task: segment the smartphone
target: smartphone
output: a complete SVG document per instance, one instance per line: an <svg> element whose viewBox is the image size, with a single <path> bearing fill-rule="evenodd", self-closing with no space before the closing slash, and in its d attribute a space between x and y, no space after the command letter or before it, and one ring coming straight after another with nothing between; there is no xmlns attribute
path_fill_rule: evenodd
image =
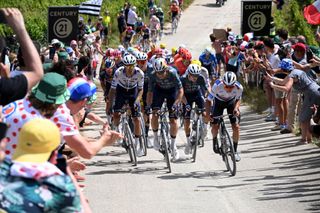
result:
<svg viewBox="0 0 320 213"><path fill-rule="evenodd" d="M56 50L55 47L50 47L49 52L49 59L52 59L53 60Z"/></svg>
<svg viewBox="0 0 320 213"><path fill-rule="evenodd" d="M63 173L67 174L66 168L67 170L67 164L66 159L63 155L58 153L57 160L56 158L57 163L56 165Z"/></svg>
<svg viewBox="0 0 320 213"><path fill-rule="evenodd" d="M5 138L8 127L6 123L0 122L0 141L4 138Z"/></svg>
<svg viewBox="0 0 320 213"><path fill-rule="evenodd" d="M4 15L4 13L1 9L0 12L0 24L6 24L6 22L7 24L6 19Z"/></svg>
<svg viewBox="0 0 320 213"><path fill-rule="evenodd" d="M3 49L1 53L1 57L0 62L4 64L6 64L7 61L6 58L8 55L8 48L6 47L4 48Z"/></svg>

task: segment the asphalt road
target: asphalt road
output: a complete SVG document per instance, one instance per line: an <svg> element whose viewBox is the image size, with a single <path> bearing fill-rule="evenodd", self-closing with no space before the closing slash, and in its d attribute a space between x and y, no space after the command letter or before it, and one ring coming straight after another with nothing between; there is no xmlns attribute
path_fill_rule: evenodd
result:
<svg viewBox="0 0 320 213"><path fill-rule="evenodd" d="M253 113L247 106L242 106L241 136L239 148L242 160L237 164L238 168L236 176L232 177L226 172L224 164L220 156L213 154L211 137L206 140L204 148L199 149L196 162L192 163L190 159L184 155L183 149L186 140L182 128L179 132L177 141L181 159L177 162L172 164L172 173L168 174L161 154L151 149L147 150L149 155L138 159L138 166L134 167L128 162L129 158L124 149L116 146L105 148L94 158L86 161L87 168L83 173L86 178L84 191L94 212L101 213L110 212L119 213L165 213L218 212L225 213L229 212L260 213L281 213L320 212L320 150L314 145L294 146L299 139L293 135L282 135L277 132L270 131L274 124L265 122L263 116ZM162 40L170 47L183 43L190 49L196 58L204 48L210 45L208 36L214 28L225 28L230 25L237 34L240 30L240 0L228 0L223 8L216 8L213 1L203 0L196 0L183 14L177 34L167 36ZM92 125L84 128L83 134L92 137L98 137L98 126ZM104 117L104 104L102 100L95 108L96 113Z"/></svg>

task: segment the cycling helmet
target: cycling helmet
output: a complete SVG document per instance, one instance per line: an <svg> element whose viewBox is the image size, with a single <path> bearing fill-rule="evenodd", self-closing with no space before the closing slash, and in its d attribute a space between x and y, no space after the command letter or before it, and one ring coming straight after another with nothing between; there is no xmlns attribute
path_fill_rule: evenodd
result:
<svg viewBox="0 0 320 213"><path fill-rule="evenodd" d="M110 48L108 48L105 53L105 56L108 57L112 56L112 55L114 51L114 49Z"/></svg>
<svg viewBox="0 0 320 213"><path fill-rule="evenodd" d="M205 47L204 53L209 54L211 54L211 48L207 47L206 49Z"/></svg>
<svg viewBox="0 0 320 213"><path fill-rule="evenodd" d="M201 67L196 64L190 64L187 69L187 71L189 74L196 75L200 75L201 73Z"/></svg>
<svg viewBox="0 0 320 213"><path fill-rule="evenodd" d="M159 45L161 49L165 49L166 48L166 44L164 43L162 43Z"/></svg>
<svg viewBox="0 0 320 213"><path fill-rule="evenodd" d="M129 54L134 54L135 49L133 48L135 47L128 47L127 50L127 52L131 53Z"/></svg>
<svg viewBox="0 0 320 213"><path fill-rule="evenodd" d="M136 60L139 61L143 61L148 59L148 58L147 54L143 52L139 52L136 56Z"/></svg>
<svg viewBox="0 0 320 213"><path fill-rule="evenodd" d="M109 69L107 68L113 68L115 65L115 61L111 59L107 58L105 61L105 68Z"/></svg>
<svg viewBox="0 0 320 213"><path fill-rule="evenodd" d="M112 54L113 57L117 58L121 57L122 54L121 51L116 49L115 51L114 49L114 52Z"/></svg>
<svg viewBox="0 0 320 213"><path fill-rule="evenodd" d="M192 58L192 56L190 52L188 50L185 55L181 57L183 57L183 59L187 60L191 60Z"/></svg>
<svg viewBox="0 0 320 213"><path fill-rule="evenodd" d="M129 54L125 56L124 56L123 60L122 60L125 65L132 65L136 63L136 59L133 55Z"/></svg>
<svg viewBox="0 0 320 213"><path fill-rule="evenodd" d="M128 32L131 32L132 31L132 27L130 26L129 26L126 28Z"/></svg>
<svg viewBox="0 0 320 213"><path fill-rule="evenodd" d="M223 79L223 81L225 85L229 86L233 86L236 82L237 78L234 72L228 71L224 74Z"/></svg>
<svg viewBox="0 0 320 213"><path fill-rule="evenodd" d="M168 65L169 64L173 64L174 62L174 60L171 54L167 54L169 55L166 55L165 59Z"/></svg>
<svg viewBox="0 0 320 213"><path fill-rule="evenodd" d="M153 64L153 67L156 72L160 72L164 71L167 67L167 65L166 60L162 58L158 58L157 60L156 58Z"/></svg>
<svg viewBox="0 0 320 213"><path fill-rule="evenodd" d="M159 48L156 48L155 51L155 55L162 55L163 54L163 50Z"/></svg>
<svg viewBox="0 0 320 213"><path fill-rule="evenodd" d="M283 58L285 59L282 59L279 65L279 69L280 68L287 71L291 71L295 68L294 67L292 60L288 58Z"/></svg>
<svg viewBox="0 0 320 213"><path fill-rule="evenodd" d="M191 63L191 64L195 64L201 67L201 64L200 60L194 59L196 60L192 60Z"/></svg>

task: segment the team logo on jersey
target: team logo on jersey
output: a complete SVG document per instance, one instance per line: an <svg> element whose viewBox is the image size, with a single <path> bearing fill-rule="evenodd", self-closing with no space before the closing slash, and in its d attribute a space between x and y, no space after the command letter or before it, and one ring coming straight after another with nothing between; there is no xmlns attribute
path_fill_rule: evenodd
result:
<svg viewBox="0 0 320 213"><path fill-rule="evenodd" d="M7 105L2 109L2 113L3 113L5 117L8 117L15 112L17 107L17 103L16 102L12 102L14 103L11 103Z"/></svg>

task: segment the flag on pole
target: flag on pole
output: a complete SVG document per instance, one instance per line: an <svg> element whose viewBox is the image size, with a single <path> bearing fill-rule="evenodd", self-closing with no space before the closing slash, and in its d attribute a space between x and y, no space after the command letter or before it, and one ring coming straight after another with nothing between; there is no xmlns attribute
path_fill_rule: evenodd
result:
<svg viewBox="0 0 320 213"><path fill-rule="evenodd" d="M320 0L317 0L311 5L306 6L304 9L304 16L308 23L314 25L320 25Z"/></svg>
<svg viewBox="0 0 320 213"><path fill-rule="evenodd" d="M79 14L85 14L89 15L98 16L100 15L100 13L102 2L104 0L88 0L88 1L81 3L81 5L79 7Z"/></svg>

